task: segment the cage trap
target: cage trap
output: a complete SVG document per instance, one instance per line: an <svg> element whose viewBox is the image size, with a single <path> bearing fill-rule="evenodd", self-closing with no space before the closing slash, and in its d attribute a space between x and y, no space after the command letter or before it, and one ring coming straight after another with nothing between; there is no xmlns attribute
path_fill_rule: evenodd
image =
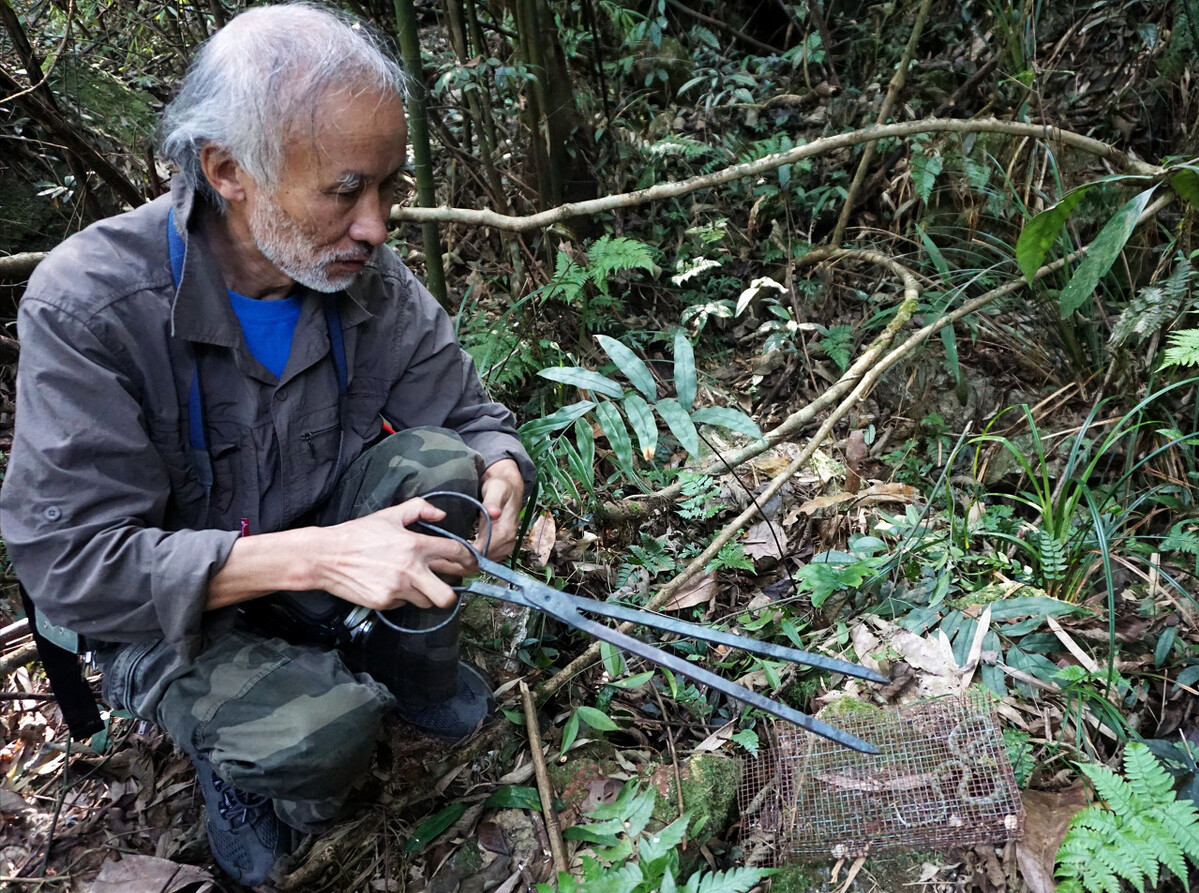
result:
<svg viewBox="0 0 1199 893"><path fill-rule="evenodd" d="M939 851L1018 839L1023 833L1024 813L997 717L986 695L969 694L963 698L943 698L895 708L870 707L838 712L834 721L841 728L878 746L878 755L863 755L781 722L773 725L771 745L745 765L737 797L742 819L741 841L753 863L773 865L919 850Z"/></svg>

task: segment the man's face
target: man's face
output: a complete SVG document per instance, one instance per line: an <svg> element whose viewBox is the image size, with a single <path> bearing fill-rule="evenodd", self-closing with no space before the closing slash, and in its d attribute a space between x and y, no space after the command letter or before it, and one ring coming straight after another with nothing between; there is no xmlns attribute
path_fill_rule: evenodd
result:
<svg viewBox="0 0 1199 893"><path fill-rule="evenodd" d="M317 105L310 130L294 132L286 146L278 186L272 191L259 187L248 191L249 229L259 251L282 272L300 284L321 292L334 292L353 282L374 250L386 238L388 217L406 155L406 124L399 100L369 93L356 96L336 90Z"/></svg>

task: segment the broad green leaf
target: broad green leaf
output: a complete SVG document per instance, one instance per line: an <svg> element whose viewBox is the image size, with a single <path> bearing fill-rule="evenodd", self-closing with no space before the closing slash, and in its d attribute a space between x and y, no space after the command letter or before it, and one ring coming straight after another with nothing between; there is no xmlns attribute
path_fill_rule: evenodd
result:
<svg viewBox="0 0 1199 893"><path fill-rule="evenodd" d="M1069 193L1059 202L1033 217L1024 227L1017 241L1016 248L1016 259L1027 281L1031 284L1037 270L1041 267L1048 252L1056 240L1064 224L1075 207L1087 192L1091 184Z"/></svg>
<svg viewBox="0 0 1199 893"><path fill-rule="evenodd" d="M614 687L624 689L631 689L639 687L650 681L654 675L654 671L650 670L630 676L626 678L613 681L608 683Z"/></svg>
<svg viewBox="0 0 1199 893"><path fill-rule="evenodd" d="M519 432L522 436L531 440L538 440L553 432L566 428L595 407L595 403L591 401L580 401L561 408L545 418L531 420L520 427Z"/></svg>
<svg viewBox="0 0 1199 893"><path fill-rule="evenodd" d="M633 475L633 448L624 421L619 412L613 404L605 402L596 407L596 416L603 430L616 457L618 465L629 474Z"/></svg>
<svg viewBox="0 0 1199 893"><path fill-rule="evenodd" d="M563 830L562 835L565 840L576 840L606 846L614 846L620 841L613 833L595 830L593 826L583 825L576 825ZM625 868L635 868L635 866L626 865Z"/></svg>
<svg viewBox="0 0 1199 893"><path fill-rule="evenodd" d="M539 371L537 375L550 380L574 386L580 389L593 391L619 400L623 393L622 387L612 379L595 372L575 367L549 367Z"/></svg>
<svg viewBox="0 0 1199 893"><path fill-rule="evenodd" d="M757 423L742 411L725 407L707 407L691 413L691 420L697 424L706 424L734 430L760 440L764 438Z"/></svg>
<svg viewBox="0 0 1199 893"><path fill-rule="evenodd" d="M485 803L485 807L510 808L525 809L540 812L542 807L540 796L536 788L525 786L508 785L499 788L493 792Z"/></svg>
<svg viewBox="0 0 1199 893"><path fill-rule="evenodd" d="M760 277L753 280L748 288L741 293L736 304L735 315L739 316L744 311L763 288L768 287L776 289L781 293L786 293L786 288L770 277Z"/></svg>
<svg viewBox="0 0 1199 893"><path fill-rule="evenodd" d="M1093 293L1100 279L1110 268L1124 247L1135 226L1138 219L1156 189L1151 187L1136 196L1119 209L1107 223L1089 247L1086 255L1059 296L1061 318L1066 318L1079 309Z"/></svg>
<svg viewBox="0 0 1199 893"><path fill-rule="evenodd" d="M619 726L606 714L596 708L587 706L581 706L577 708L576 713L582 721L592 728L598 731L611 731L618 730Z"/></svg>
<svg viewBox="0 0 1199 893"><path fill-rule="evenodd" d="M630 382L651 402L657 399L656 383L652 373L646 364L627 347L617 340L605 335L596 335L596 340Z"/></svg>
<svg viewBox="0 0 1199 893"><path fill-rule="evenodd" d="M671 431L686 451L693 456L697 456L699 449L699 440L698 433L690 416L674 398L666 398L655 403L656 409Z"/></svg>
<svg viewBox="0 0 1199 893"><path fill-rule="evenodd" d="M1182 166L1170 177L1170 184L1175 192L1195 208L1199 208L1199 172L1193 166Z"/></svg>
<svg viewBox="0 0 1199 893"><path fill-rule="evenodd" d="M1068 193L1056 204L1036 215L1025 226L1017 242L1016 259L1027 281L1031 283L1036 271L1043 263L1046 255L1056 239L1062 227L1079 201L1094 187L1116 183L1137 182L1148 182L1149 178L1139 175L1126 175L1119 174L1102 177L1081 186Z"/></svg>
<svg viewBox="0 0 1199 893"><path fill-rule="evenodd" d="M1005 598L991 603L993 621L1012 619L1028 616L1043 616L1082 612L1084 609L1079 606L1047 596L1023 596L1025 597Z"/></svg>
<svg viewBox="0 0 1199 893"><path fill-rule="evenodd" d="M580 726L580 720L577 712L571 715L563 729L563 734L559 752L564 755L566 754L577 738Z"/></svg>
<svg viewBox="0 0 1199 893"><path fill-rule="evenodd" d="M409 838L404 847L404 853L413 853L422 849L457 821L466 811L467 807L465 803L459 802L448 806L420 824Z"/></svg>
<svg viewBox="0 0 1199 893"><path fill-rule="evenodd" d="M600 641L601 661L610 680L618 678L625 672L626 666L623 656L619 649L607 642Z"/></svg>
<svg viewBox="0 0 1199 893"><path fill-rule="evenodd" d="M658 437L658 429L650 407L640 395L635 393L630 393L624 398L623 405L627 417L640 446L642 457L648 462L654 458Z"/></svg>
<svg viewBox="0 0 1199 893"><path fill-rule="evenodd" d="M693 347L685 332L680 328L675 334L674 345L674 383L678 401L683 409L690 411L693 405L697 392L697 377Z"/></svg>

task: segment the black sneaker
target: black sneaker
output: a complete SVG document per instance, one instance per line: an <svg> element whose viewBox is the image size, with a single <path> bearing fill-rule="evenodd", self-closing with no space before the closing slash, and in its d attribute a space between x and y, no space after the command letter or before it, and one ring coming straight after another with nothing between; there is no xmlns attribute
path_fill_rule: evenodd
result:
<svg viewBox="0 0 1199 893"><path fill-rule="evenodd" d="M471 734L491 717L495 703L490 684L476 668L464 663L458 663L458 685L456 695L447 701L419 706L404 703L402 699L397 703L396 712L401 719L428 734L459 741Z"/></svg>
<svg viewBox="0 0 1199 893"><path fill-rule="evenodd" d="M271 800L265 796L243 792L229 785L216 774L207 758L192 756L206 806L206 828L212 854L219 867L238 883L252 887L265 883L279 859L291 852L295 835L290 827L281 822L275 814Z"/></svg>

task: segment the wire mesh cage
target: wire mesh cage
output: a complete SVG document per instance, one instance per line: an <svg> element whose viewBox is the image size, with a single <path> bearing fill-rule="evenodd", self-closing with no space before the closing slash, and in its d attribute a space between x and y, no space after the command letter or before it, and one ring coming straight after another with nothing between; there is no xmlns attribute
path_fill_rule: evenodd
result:
<svg viewBox="0 0 1199 893"><path fill-rule="evenodd" d="M737 796L742 818L741 839L753 864L776 865L915 850L938 851L1017 839L1023 834L1024 812L996 714L987 695L971 693L962 698L943 698L890 709L861 705L861 710L841 711L832 721L839 727L878 746L878 755L863 755L782 722L773 726L771 746L745 765Z"/></svg>

